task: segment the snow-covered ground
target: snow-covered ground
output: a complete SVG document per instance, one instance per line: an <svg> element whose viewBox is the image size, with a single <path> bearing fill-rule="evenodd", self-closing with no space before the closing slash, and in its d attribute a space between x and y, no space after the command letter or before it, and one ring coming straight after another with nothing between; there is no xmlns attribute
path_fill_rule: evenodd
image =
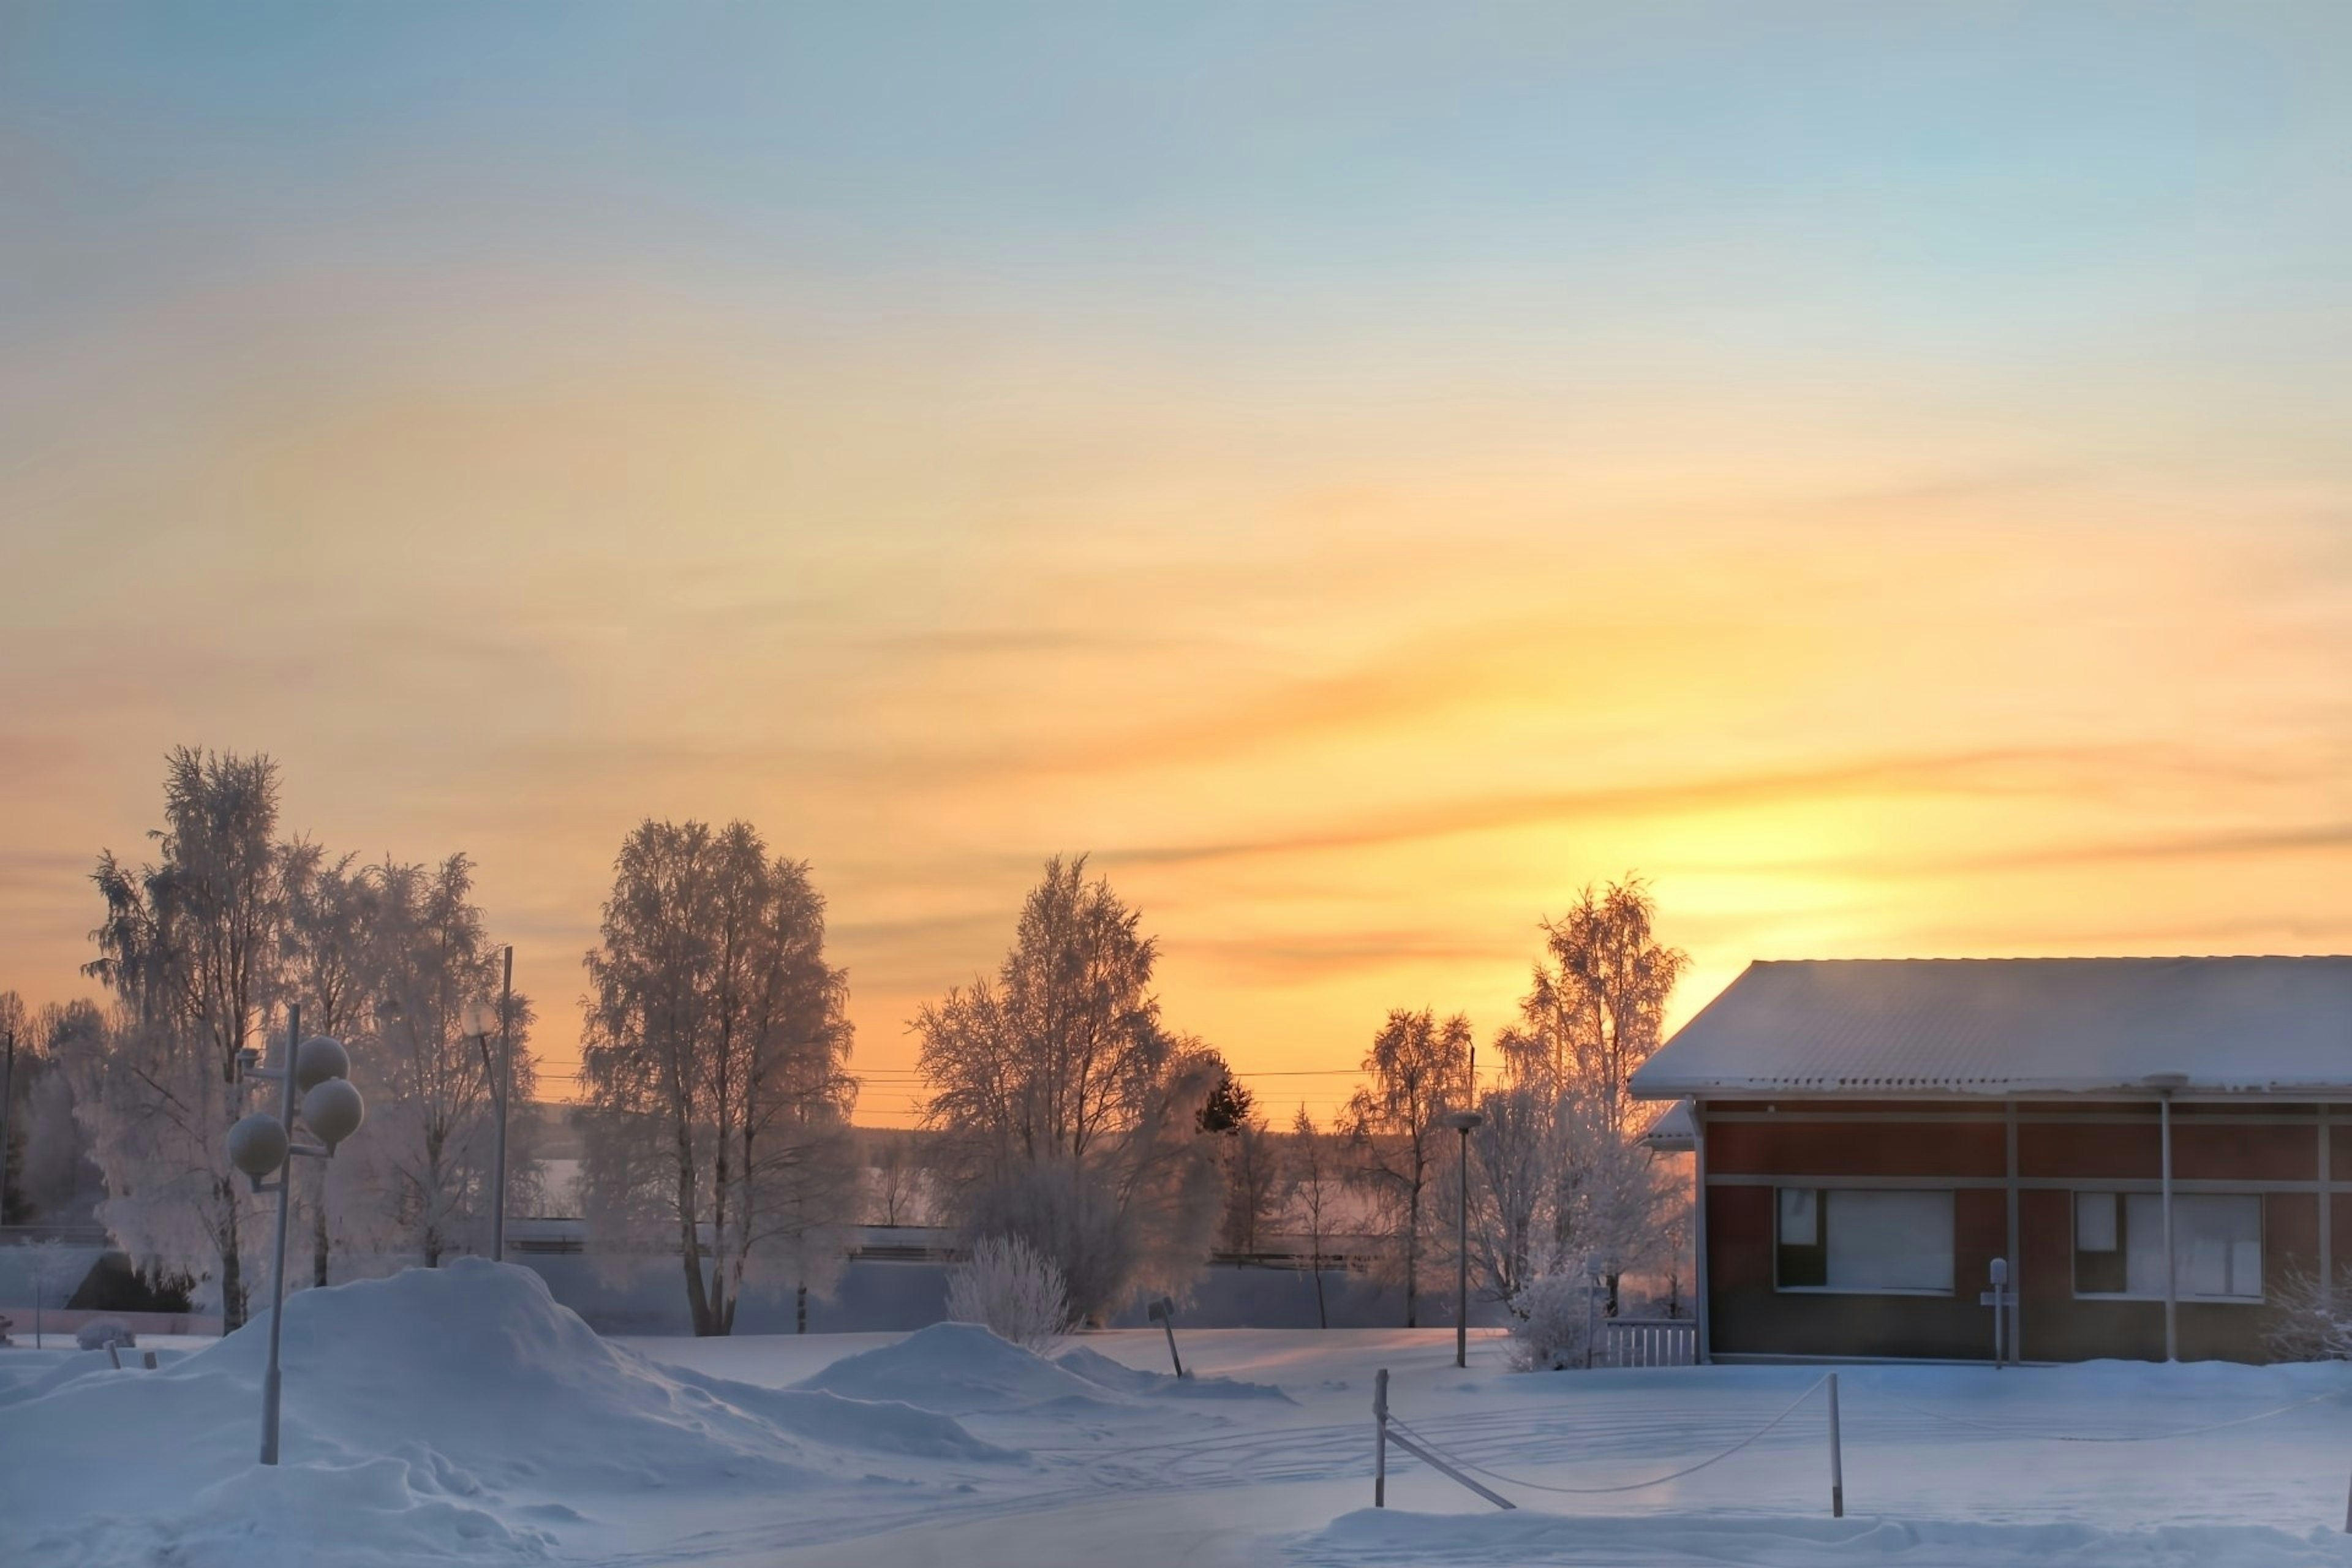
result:
<svg viewBox="0 0 2352 1568"><path fill-rule="evenodd" d="M1498 1342L1476 1340L1467 1372L1453 1369L1451 1334L1394 1331L1219 1331L1181 1335L1191 1380L1172 1380L1157 1331L1087 1335L1045 1361L961 1325L900 1334L600 1341L526 1272L475 1261L296 1297L286 1312L286 1465L272 1473L253 1464L264 1326L200 1349L174 1342L156 1372L110 1370L102 1353L0 1352L0 1562L17 1565L487 1563L908 1565L1570 1563L1969 1565L2352 1565L2352 1537L2341 1532L2352 1464L2352 1367L1845 1368L1840 1372L1849 1518L1832 1521L1820 1368L1717 1368L1523 1376L1506 1372ZM1388 1510L1370 1510L1372 1373L1386 1366L1395 1414L1522 1505L1506 1514L1393 1451ZM1666 1484L1610 1493L1538 1489L1633 1485L1697 1462L1752 1434L1795 1404L1785 1421L1727 1458Z"/></svg>

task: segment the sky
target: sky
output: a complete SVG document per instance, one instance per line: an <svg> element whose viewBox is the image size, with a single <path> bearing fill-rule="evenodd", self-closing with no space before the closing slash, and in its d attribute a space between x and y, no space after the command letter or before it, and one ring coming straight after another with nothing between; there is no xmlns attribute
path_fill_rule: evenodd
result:
<svg viewBox="0 0 2352 1568"><path fill-rule="evenodd" d="M916 1100L914 1010L994 963L1045 857L1087 852L1160 938L1166 1016L1225 1051L1272 1110L1329 1110L1388 1008L1465 1009L1484 1038L1510 1019L1541 932L1585 884L1640 873L1692 964L1676 1021L1761 957L2352 952L2352 16L2335 6L1669 4L235 7L15 4L0 8L0 983L37 1002L86 993L97 852L143 850L171 745L268 752L282 763L286 826L370 859L474 856L487 918L541 1006L550 1088L575 1065L582 972L621 837L643 817L747 819L814 871L853 991L863 1121L904 1122Z"/></svg>

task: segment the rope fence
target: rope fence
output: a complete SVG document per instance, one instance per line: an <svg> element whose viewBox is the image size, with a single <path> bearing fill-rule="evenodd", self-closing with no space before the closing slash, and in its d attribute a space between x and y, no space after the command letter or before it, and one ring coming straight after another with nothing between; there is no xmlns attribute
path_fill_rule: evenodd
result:
<svg viewBox="0 0 2352 1568"><path fill-rule="evenodd" d="M1518 1506L1473 1476L1527 1491L1569 1496L1601 1496L1644 1490L1691 1476L1734 1457L1790 1420L1817 1394L1824 1394L1833 1519L1844 1516L1838 1374L1827 1373L1805 1388L1779 1413L1729 1446L1691 1464L1641 1480L1597 1486L1571 1486L1531 1480L1463 1458L1394 1415L1388 1405L1389 1372L1382 1368L1376 1375L1373 1405L1376 1425L1374 1507L1384 1507L1388 1446L1392 1442L1502 1510ZM2138 1434L2078 1434L2035 1431L1942 1412L1873 1391L1873 1402L1937 1422L2028 1441L2109 1444L2169 1441L2252 1425L2318 1405L2352 1396L2352 1390L2332 1390L2250 1415L2185 1428ZM2348 1489L2345 1532L2352 1535L2352 1489Z"/></svg>

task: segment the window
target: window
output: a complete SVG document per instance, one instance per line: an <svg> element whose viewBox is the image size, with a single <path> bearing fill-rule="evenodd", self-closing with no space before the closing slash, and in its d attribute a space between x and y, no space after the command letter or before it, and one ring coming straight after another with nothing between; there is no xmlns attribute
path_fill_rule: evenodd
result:
<svg viewBox="0 0 2352 1568"><path fill-rule="evenodd" d="M2084 1192L2075 1194L2075 1293L2160 1300L2164 1294L2164 1223L2161 1194ZM2262 1300L2262 1201L2257 1195L2175 1194L2175 1291L2180 1300Z"/></svg>
<svg viewBox="0 0 2352 1568"><path fill-rule="evenodd" d="M1781 1289L1874 1293L1949 1293L1953 1280L1953 1203L1950 1192L1781 1188L1776 1194L1778 1286Z"/></svg>

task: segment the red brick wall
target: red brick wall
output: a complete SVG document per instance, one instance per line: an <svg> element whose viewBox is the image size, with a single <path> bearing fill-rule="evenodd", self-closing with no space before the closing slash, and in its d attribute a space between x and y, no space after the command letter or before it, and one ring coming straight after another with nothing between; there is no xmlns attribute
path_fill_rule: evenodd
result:
<svg viewBox="0 0 2352 1568"><path fill-rule="evenodd" d="M2007 1248L2006 1129L1999 1102L1754 1101L1706 1107L1710 1343L1717 1353L1979 1358L1990 1354L1990 1312L1977 1303L1991 1259ZM1782 1292L1775 1289L1773 1183L1738 1178L1916 1179L1923 1187L1966 1177L2003 1184L1955 1190L1955 1289L1950 1298ZM2019 1190L2020 1247L2011 1275L2021 1292L2022 1353L2028 1359L2162 1358L2163 1304L2074 1297L2072 1184ZM2019 1179L2091 1185L2156 1181L2161 1173L2158 1108L2146 1102L2021 1104L2018 1117ZM2174 1173L2179 1181L2315 1182L2317 1136L2309 1108L2183 1107L2174 1112ZM2262 1359L2268 1312L2251 1303L2181 1302L2175 1310L2183 1358ZM2315 1191L2263 1194L2265 1288L2273 1294L2294 1270L2316 1268L2319 1204ZM2352 1192L2334 1202L2332 1247L2339 1268L2352 1263ZM2352 1113L2332 1131L2333 1176L2352 1182ZM1829 1121L1823 1113L1874 1113L1889 1120ZM1717 1120L1736 1109L1770 1116L1769 1121Z"/></svg>

